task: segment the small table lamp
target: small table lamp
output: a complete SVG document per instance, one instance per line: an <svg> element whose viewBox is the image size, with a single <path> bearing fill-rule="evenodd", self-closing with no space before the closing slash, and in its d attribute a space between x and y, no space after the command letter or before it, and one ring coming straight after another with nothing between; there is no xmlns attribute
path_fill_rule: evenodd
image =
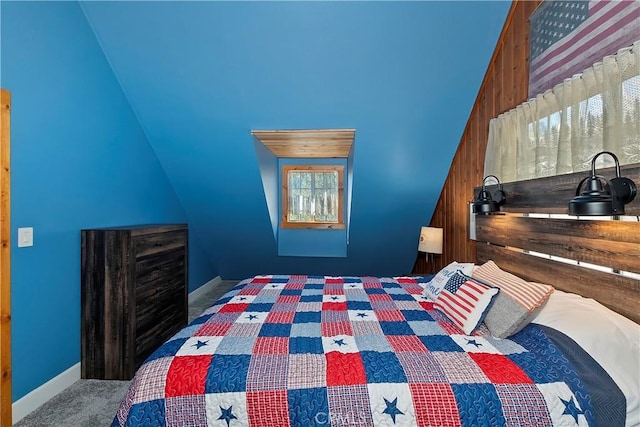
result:
<svg viewBox="0 0 640 427"><path fill-rule="evenodd" d="M427 263L431 263L429 262L432 261L432 257L430 257L430 254L442 254L443 248L443 229L434 227L422 227L421 229L419 242L418 249L419 252L426 252Z"/></svg>

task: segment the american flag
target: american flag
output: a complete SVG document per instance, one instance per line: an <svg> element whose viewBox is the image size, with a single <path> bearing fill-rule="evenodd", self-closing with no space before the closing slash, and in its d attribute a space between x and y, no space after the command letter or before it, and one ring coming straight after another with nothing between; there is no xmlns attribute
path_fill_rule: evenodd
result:
<svg viewBox="0 0 640 427"><path fill-rule="evenodd" d="M640 0L611 1L607 0L559 1L545 0L530 17L530 60L529 97L534 97L575 74L580 73L595 63L640 39Z"/></svg>
<svg viewBox="0 0 640 427"><path fill-rule="evenodd" d="M499 291L477 281L472 278L456 273L449 280L438 296L434 304L435 307L443 312L461 329L470 334L477 326L482 318L485 311L494 295Z"/></svg>

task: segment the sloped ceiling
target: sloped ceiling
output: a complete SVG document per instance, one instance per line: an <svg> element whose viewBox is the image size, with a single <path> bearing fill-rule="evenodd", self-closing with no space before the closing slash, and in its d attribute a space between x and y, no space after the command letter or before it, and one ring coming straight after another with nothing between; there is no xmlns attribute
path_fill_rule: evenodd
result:
<svg viewBox="0 0 640 427"><path fill-rule="evenodd" d="M392 275L409 273L414 264L420 227L429 221L508 10L510 2L100 2L89 1L81 4L98 40L189 217L191 232L199 235L211 260L225 279L238 279L260 273L282 273ZM347 258L322 258L278 257L251 133L251 129L343 129L356 129L353 164L353 201Z"/></svg>

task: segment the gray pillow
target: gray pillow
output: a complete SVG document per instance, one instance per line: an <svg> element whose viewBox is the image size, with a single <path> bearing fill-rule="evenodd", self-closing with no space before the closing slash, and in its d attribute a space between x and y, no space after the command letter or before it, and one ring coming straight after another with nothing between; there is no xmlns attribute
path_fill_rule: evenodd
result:
<svg viewBox="0 0 640 427"><path fill-rule="evenodd" d="M518 332L534 319L555 288L548 285L526 281L519 277L502 270L491 260L474 270L473 277L489 285L500 288L500 292L485 317L484 322L493 337L500 338L506 338Z"/></svg>

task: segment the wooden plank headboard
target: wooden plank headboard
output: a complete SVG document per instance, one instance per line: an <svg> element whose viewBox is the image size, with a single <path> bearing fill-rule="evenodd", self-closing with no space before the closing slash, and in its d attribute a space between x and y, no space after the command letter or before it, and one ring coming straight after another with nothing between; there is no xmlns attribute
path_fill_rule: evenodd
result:
<svg viewBox="0 0 640 427"><path fill-rule="evenodd" d="M605 220L587 217L557 217L568 212L568 203L575 194L577 183L589 173L583 172L504 184L507 200L499 214L476 215L477 260L479 264L492 259L503 269L527 280L550 284L559 289L591 298L640 324L640 194L625 207L625 220ZM631 179L640 187L640 164L621 166L621 175ZM598 170L599 175L615 177L615 169ZM590 268L584 264L599 266L606 271ZM489 186L492 194L498 186Z"/></svg>

